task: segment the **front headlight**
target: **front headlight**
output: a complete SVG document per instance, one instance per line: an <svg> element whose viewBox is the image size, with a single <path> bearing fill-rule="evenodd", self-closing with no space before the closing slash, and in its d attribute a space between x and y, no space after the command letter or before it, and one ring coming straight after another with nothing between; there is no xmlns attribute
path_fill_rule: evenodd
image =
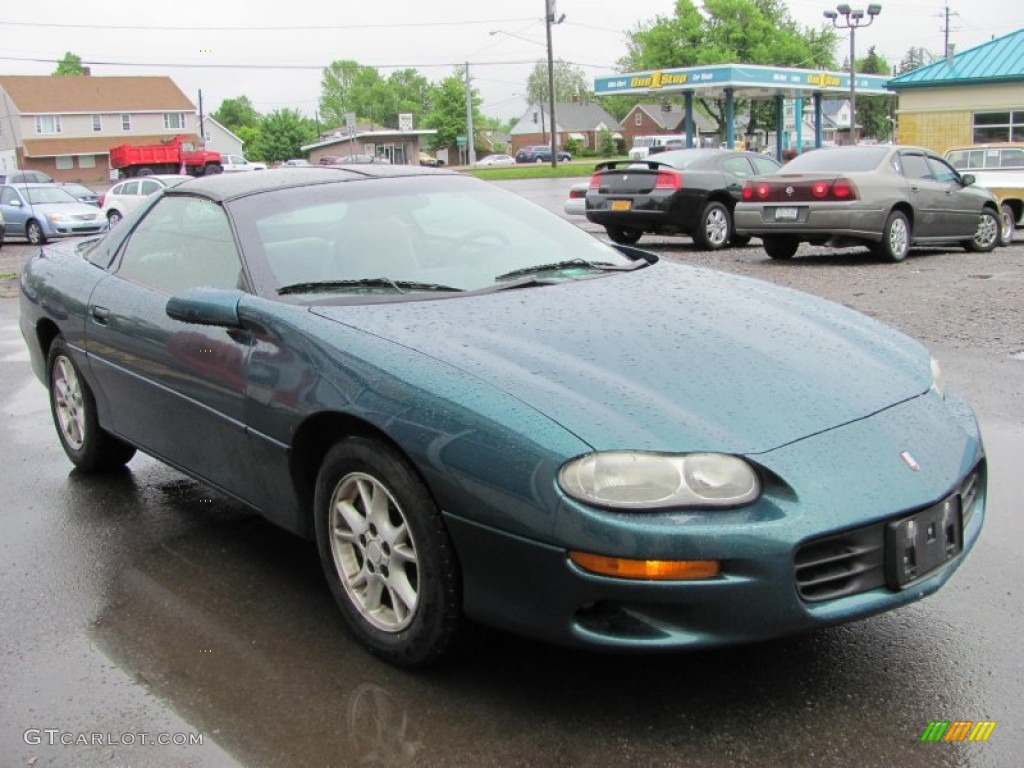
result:
<svg viewBox="0 0 1024 768"><path fill-rule="evenodd" d="M571 497L589 504L616 509L653 509L675 507L733 507L749 503L758 498L761 492L760 480L751 466L741 458L726 454L700 453L678 455L630 451L611 451L589 454L572 460L563 466L558 475L559 486Z"/></svg>
<svg viewBox="0 0 1024 768"><path fill-rule="evenodd" d="M932 387L944 400L945 392L945 384L943 375L939 364L936 359L932 356L930 363L932 378Z"/></svg>
<svg viewBox="0 0 1024 768"><path fill-rule="evenodd" d="M64 214L56 213L52 213L48 215L48 219L53 222L57 223L69 221L71 220L70 217Z"/></svg>

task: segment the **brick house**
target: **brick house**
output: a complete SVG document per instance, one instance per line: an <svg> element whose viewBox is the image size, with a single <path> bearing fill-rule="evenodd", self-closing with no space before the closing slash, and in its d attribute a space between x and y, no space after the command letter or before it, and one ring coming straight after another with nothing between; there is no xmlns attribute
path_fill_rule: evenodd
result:
<svg viewBox="0 0 1024 768"><path fill-rule="evenodd" d="M639 103L631 109L621 123L621 131L627 148L633 145L635 136L685 135L685 110L674 104L667 110L663 110L660 103L649 104ZM700 136L715 136L717 132L716 124L704 115L695 107L693 111L694 127Z"/></svg>
<svg viewBox="0 0 1024 768"><path fill-rule="evenodd" d="M556 120L557 146L564 149L569 139L575 139L582 147L596 148L599 133L604 130L609 130L614 136L619 137L619 125L617 120L596 103L583 104L571 103L557 103L555 108ZM511 155L526 145L546 145L550 143L548 105L532 105L518 120L511 130Z"/></svg>
<svg viewBox="0 0 1024 768"><path fill-rule="evenodd" d="M31 169L46 172L59 181L99 182L110 179L109 150L126 143L139 145L159 143L182 133L198 145L199 139L195 106L169 77L16 76L0 75L0 169Z"/></svg>

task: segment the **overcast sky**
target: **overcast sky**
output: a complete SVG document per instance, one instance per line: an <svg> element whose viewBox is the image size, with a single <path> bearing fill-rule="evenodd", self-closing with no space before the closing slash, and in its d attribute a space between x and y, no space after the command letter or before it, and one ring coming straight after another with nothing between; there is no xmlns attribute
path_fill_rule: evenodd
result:
<svg viewBox="0 0 1024 768"><path fill-rule="evenodd" d="M544 0L499 3L474 0L384 0L377 2L290 0L220 0L214 2L191 0L127 3L42 0L33 4L9 1L0 12L0 73L49 75L55 66L50 61L70 50L92 64L93 75L169 75L194 102L202 88L205 111L212 111L226 98L247 94L261 113L288 106L312 116L318 105L321 69L336 58L379 67L385 76L393 66L412 66L433 81L451 74L456 63L469 61L474 84L484 98L483 113L508 118L523 113L525 81L536 60L545 58ZM566 21L553 28L554 55L580 65L590 78L613 74L616 60L625 53L625 32L658 15L672 15L674 0L557 0L557 11ZM942 51L945 0L882 0L882 14L856 37L858 58L873 44L894 64L912 45L938 52ZM1024 27L1024 0L950 0L950 38L959 51ZM790 14L804 26L823 24L822 11L836 4L809 0L789 0ZM844 32L836 55L842 61L849 46Z"/></svg>

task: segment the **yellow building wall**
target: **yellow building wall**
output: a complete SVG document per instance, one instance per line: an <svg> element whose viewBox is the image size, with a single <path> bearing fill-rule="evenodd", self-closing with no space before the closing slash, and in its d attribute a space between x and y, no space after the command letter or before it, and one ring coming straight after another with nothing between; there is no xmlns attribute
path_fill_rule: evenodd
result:
<svg viewBox="0 0 1024 768"><path fill-rule="evenodd" d="M899 92L897 112L897 143L907 145L922 146L941 154L951 148L973 144L973 112L1024 110L1024 88L1019 84L1001 84L915 89Z"/></svg>

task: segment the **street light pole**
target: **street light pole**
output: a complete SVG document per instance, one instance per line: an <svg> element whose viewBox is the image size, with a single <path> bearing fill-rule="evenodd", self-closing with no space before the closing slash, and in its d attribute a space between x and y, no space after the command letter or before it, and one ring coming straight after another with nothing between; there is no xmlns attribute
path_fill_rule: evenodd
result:
<svg viewBox="0 0 1024 768"><path fill-rule="evenodd" d="M849 59L850 81L850 144L856 144L856 122L855 55L855 32L857 28L870 26L881 11L881 4L870 4L867 8L868 21L864 22L865 11L860 9L851 9L850 5L844 3L837 6L835 11L829 10L824 11L824 17L830 20L836 29L850 29L850 50ZM844 23L839 23L838 18L840 14L844 19Z"/></svg>

